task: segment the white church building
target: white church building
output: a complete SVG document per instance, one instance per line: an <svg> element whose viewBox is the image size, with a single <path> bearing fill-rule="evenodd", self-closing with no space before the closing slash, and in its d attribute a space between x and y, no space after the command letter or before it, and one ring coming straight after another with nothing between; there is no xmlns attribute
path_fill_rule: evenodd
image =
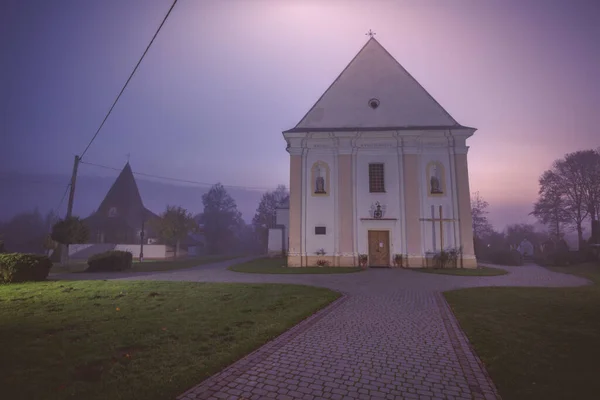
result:
<svg viewBox="0 0 600 400"><path fill-rule="evenodd" d="M369 266L392 266L396 257L403 257L405 267L423 267L439 250L460 249L463 253L458 265L472 269L477 265L474 253L466 141L477 129L460 125L382 46L375 38L371 38L295 127L283 132L290 158L290 184L289 209L283 203L278 222L280 229L271 233L270 249L287 249L288 266L314 266L318 260L326 260L332 266L359 266L359 255L367 255Z"/></svg>

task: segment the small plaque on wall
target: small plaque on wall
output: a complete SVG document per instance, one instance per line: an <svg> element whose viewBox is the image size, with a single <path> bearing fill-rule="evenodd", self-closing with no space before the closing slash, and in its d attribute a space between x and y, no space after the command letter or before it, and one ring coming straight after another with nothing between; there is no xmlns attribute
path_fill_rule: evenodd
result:
<svg viewBox="0 0 600 400"><path fill-rule="evenodd" d="M315 226L315 235L326 235L326 227L321 226L317 226L316 228Z"/></svg>

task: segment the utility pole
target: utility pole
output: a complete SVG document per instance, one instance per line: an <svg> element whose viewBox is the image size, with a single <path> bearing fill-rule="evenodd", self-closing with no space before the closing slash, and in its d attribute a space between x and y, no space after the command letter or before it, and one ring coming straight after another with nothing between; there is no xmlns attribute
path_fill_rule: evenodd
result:
<svg viewBox="0 0 600 400"><path fill-rule="evenodd" d="M72 209L73 207L75 190L78 167L81 158L77 155L75 155L73 168L70 186L69 198L68 202L66 215L65 220L69 219L72 215ZM68 256L69 246L64 244L62 248L61 259L61 263L65 265L68 261Z"/></svg>
<svg viewBox="0 0 600 400"><path fill-rule="evenodd" d="M68 204L67 208L66 219L70 218L72 214L72 210L73 206L75 190L76 182L78 167L80 160L81 160L79 156L75 155L73 168L70 186L70 190Z"/></svg>

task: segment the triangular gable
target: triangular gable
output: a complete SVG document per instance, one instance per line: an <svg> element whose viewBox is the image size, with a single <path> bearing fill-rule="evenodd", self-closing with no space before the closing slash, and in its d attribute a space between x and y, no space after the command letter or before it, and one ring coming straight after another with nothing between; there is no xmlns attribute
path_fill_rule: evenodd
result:
<svg viewBox="0 0 600 400"><path fill-rule="evenodd" d="M154 213L144 207L141 196L130 165L127 163L109 190L93 217L102 219L111 217L109 216L112 207L116 208L116 216L123 219L132 227L138 227L144 221L157 217Z"/></svg>
<svg viewBox="0 0 600 400"><path fill-rule="evenodd" d="M376 39L371 38L296 126L287 132L326 129L371 129L380 130L386 128L395 129L418 127L436 128L441 127L461 127L420 84L386 51ZM376 99L379 104L375 109L370 106L370 99Z"/></svg>

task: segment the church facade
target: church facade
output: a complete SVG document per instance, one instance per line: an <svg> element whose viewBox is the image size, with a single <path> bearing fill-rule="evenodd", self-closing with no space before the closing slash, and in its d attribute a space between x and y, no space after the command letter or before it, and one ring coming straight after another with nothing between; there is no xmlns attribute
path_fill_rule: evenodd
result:
<svg viewBox="0 0 600 400"><path fill-rule="evenodd" d="M359 266L359 257L367 255L370 266L394 266L394 260L402 259L402 266L417 267L428 266L434 255L442 250L460 249L459 266L471 268L477 265L474 253L466 141L477 129L459 125L426 91L372 36L355 57L297 125L283 133L290 156L290 177L288 266L314 266L318 260L325 260L332 266Z"/></svg>

